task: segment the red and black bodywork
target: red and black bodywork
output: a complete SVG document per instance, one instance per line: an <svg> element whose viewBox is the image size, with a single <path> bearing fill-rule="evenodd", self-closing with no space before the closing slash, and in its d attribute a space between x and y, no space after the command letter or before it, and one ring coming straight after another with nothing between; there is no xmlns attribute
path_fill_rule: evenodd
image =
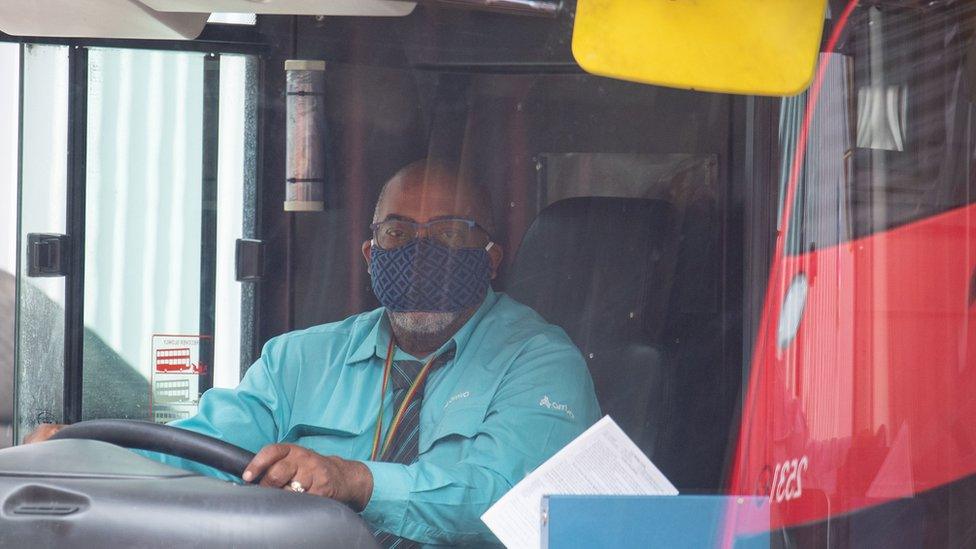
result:
<svg viewBox="0 0 976 549"><path fill-rule="evenodd" d="M976 213L973 176L972 73L966 69L972 47L967 25L973 13L961 3L931 3L927 6L873 6L851 1L833 20L813 85L808 91L794 150L785 151L788 179L762 317L743 402L741 430L729 487L730 493L768 495L775 506L771 528L784 534L776 538L804 546L899 547L972 546L976 541L976 380ZM893 140L881 144L876 117Z"/></svg>

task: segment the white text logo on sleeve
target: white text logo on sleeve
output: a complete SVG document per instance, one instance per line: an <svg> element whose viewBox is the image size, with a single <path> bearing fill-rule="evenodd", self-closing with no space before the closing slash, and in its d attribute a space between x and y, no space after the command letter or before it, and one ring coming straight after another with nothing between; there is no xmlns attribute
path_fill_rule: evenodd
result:
<svg viewBox="0 0 976 549"><path fill-rule="evenodd" d="M538 404L542 407L554 410L558 410L563 412L567 414L570 418L575 419L575 415L569 407L568 405L561 403L556 402L550 399L548 395L544 395Z"/></svg>
<svg viewBox="0 0 976 549"><path fill-rule="evenodd" d="M444 410L445 409L452 404L462 399L470 397L471 393L468 391L463 391L463 392L456 394L450 398L444 406Z"/></svg>

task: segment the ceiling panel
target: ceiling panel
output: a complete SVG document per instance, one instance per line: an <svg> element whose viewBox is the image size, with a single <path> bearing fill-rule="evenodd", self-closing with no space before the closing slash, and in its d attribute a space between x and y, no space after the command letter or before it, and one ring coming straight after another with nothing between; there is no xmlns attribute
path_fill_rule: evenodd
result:
<svg viewBox="0 0 976 549"><path fill-rule="evenodd" d="M169 13L156 11L136 0L28 0L30 1L0 1L0 30L7 34L17 36L75 37L153 39L194 39L201 33L210 13Z"/></svg>
<svg viewBox="0 0 976 549"><path fill-rule="evenodd" d="M412 12L415 6L414 2L382 0L141 0L156 10L176 12L233 12L267 14L324 15L351 16L405 16Z"/></svg>

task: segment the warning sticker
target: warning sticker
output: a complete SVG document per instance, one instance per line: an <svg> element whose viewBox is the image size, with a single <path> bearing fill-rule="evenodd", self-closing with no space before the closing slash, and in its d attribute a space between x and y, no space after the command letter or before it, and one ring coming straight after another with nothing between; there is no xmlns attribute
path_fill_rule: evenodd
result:
<svg viewBox="0 0 976 549"><path fill-rule="evenodd" d="M210 341L209 337L194 335L169 335L161 334L152 336L151 391L151 414L153 422L162 423L186 418L196 413L200 395L200 376L208 371L208 366L201 361L201 341Z"/></svg>

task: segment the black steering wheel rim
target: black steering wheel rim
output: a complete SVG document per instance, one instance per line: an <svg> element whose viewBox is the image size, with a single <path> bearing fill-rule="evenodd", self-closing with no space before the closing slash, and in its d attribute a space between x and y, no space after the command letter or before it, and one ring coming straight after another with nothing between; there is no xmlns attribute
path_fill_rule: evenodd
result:
<svg viewBox="0 0 976 549"><path fill-rule="evenodd" d="M187 430L147 421L114 419L100 419L81 422L63 427L50 439L78 439L97 440L128 448L157 452L197 462L240 478L246 467L254 457L254 453L234 445L206 435Z"/></svg>

